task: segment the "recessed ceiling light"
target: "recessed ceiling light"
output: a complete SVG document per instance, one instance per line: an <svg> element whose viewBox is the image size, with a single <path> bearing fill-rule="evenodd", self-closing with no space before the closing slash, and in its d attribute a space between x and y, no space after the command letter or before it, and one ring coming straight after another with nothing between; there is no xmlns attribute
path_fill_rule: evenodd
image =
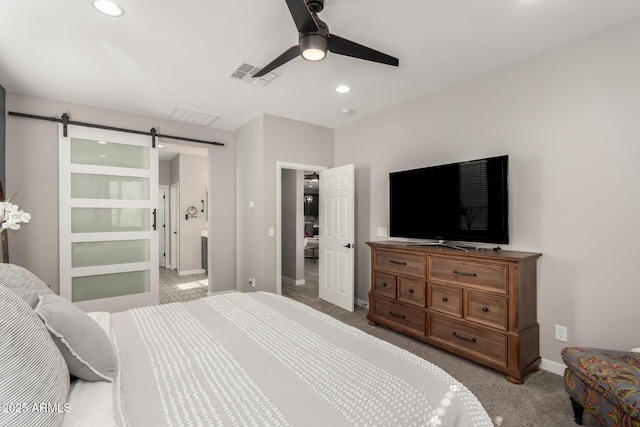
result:
<svg viewBox="0 0 640 427"><path fill-rule="evenodd" d="M110 0L91 0L91 4L100 12L106 15L113 17L120 17L124 15L124 8L115 2Z"/></svg>
<svg viewBox="0 0 640 427"><path fill-rule="evenodd" d="M97 142L97 143L102 145L106 145L108 143L105 141L100 141L102 140L98 141Z"/></svg>
<svg viewBox="0 0 640 427"><path fill-rule="evenodd" d="M336 90L339 93L347 93L352 89L348 86L345 85L341 85L337 87Z"/></svg>
<svg viewBox="0 0 640 427"><path fill-rule="evenodd" d="M164 146L160 144L159 143L158 148L164 148Z"/></svg>
<svg viewBox="0 0 640 427"><path fill-rule="evenodd" d="M108 157L104 154L99 154L99 157L101 158L105 158Z"/></svg>

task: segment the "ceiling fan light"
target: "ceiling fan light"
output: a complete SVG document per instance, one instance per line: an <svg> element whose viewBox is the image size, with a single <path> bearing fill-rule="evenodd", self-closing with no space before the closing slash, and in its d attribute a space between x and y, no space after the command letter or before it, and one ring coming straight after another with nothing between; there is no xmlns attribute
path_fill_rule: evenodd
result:
<svg viewBox="0 0 640 427"><path fill-rule="evenodd" d="M326 57L328 42L327 38L319 34L307 34L299 38L299 43L302 57L309 61L320 61Z"/></svg>
<svg viewBox="0 0 640 427"><path fill-rule="evenodd" d="M310 61L318 61L322 60L326 56L325 52L319 49L311 48L304 50L302 53L303 58Z"/></svg>

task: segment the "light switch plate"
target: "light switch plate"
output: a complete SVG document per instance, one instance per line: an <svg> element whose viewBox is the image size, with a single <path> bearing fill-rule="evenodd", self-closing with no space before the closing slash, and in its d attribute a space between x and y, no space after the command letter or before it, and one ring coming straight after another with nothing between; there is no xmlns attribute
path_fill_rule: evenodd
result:
<svg viewBox="0 0 640 427"><path fill-rule="evenodd" d="M275 236L275 227L269 227L268 230L268 236L271 237Z"/></svg>
<svg viewBox="0 0 640 427"><path fill-rule="evenodd" d="M388 232L387 227L377 227L377 237L388 237Z"/></svg>

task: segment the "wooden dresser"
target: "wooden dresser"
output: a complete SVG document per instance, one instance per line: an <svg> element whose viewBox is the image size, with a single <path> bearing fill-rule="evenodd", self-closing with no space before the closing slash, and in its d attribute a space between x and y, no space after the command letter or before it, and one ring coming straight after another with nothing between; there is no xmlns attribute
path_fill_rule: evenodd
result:
<svg viewBox="0 0 640 427"><path fill-rule="evenodd" d="M367 242L371 249L371 290L369 294L369 320L372 325L380 324L505 373L509 381L520 385L528 372L538 370L539 361L539 326L537 322L536 261L542 254L488 249L470 249L466 251L434 246L408 246L403 242Z"/></svg>

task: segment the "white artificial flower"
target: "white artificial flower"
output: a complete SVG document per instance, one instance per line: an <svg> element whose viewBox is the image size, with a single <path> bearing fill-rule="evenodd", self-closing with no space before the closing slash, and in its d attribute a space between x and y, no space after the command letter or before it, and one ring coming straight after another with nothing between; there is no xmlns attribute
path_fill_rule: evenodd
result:
<svg viewBox="0 0 640 427"><path fill-rule="evenodd" d="M13 205L11 202L12 197L16 194L17 190L5 201L0 203L0 221L1 225L0 232L6 229L18 230L21 223L27 223L31 220L31 215L19 209L19 205Z"/></svg>

